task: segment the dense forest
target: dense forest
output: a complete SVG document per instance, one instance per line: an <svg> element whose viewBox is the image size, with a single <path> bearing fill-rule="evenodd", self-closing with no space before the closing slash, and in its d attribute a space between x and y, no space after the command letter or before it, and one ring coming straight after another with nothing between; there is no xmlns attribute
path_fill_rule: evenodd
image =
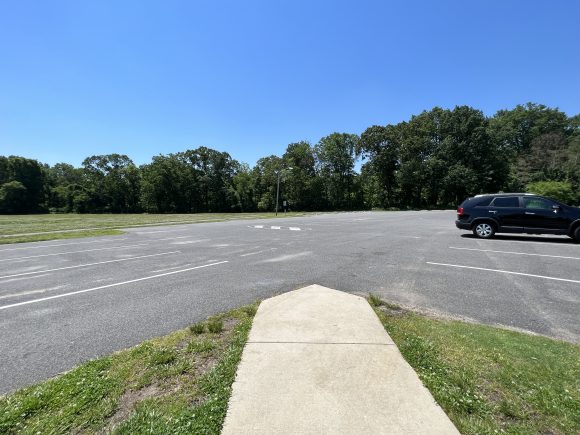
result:
<svg viewBox="0 0 580 435"><path fill-rule="evenodd" d="M451 110L436 107L395 125L371 126L361 134L332 133L313 145L304 141L289 144L282 156L272 155L259 159L253 168L235 160L227 153L204 147L171 154L154 156L150 163L137 167L128 156L117 154L92 156L85 159L79 169L63 162L51 166L19 156L0 157L0 214L59 212L100 213L182 213L274 210L278 173L281 180L281 200L287 200L291 210L352 210L378 208L397 209L454 207L468 196L483 192L528 191L552 196L570 204L579 204L580 197L580 115L570 117L557 109L529 103L510 110L500 110L492 117L487 117L479 110L461 105ZM363 163L359 174L354 170L358 158Z"/></svg>

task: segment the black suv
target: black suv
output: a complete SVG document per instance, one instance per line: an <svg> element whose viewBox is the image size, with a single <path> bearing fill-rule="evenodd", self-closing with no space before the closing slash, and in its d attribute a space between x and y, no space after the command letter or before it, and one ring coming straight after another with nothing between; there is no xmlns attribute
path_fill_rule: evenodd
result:
<svg viewBox="0 0 580 435"><path fill-rule="evenodd" d="M566 205L552 199L530 194L520 193L483 194L467 199L458 207L456 225L460 229L473 231L475 236L487 239L493 237L495 233L516 233L568 235L580 243L580 208Z"/></svg>

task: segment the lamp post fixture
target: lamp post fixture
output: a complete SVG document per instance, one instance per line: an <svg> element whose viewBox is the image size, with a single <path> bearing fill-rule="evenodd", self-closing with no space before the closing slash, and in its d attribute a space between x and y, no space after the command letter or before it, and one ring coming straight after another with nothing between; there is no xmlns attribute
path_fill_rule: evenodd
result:
<svg viewBox="0 0 580 435"><path fill-rule="evenodd" d="M277 176L277 190L276 197L275 214L277 217L278 213L279 198L280 182L281 174L284 169L281 169L277 171L276 170ZM289 168L284 168L287 170L292 170L293 168L291 167L287 167Z"/></svg>

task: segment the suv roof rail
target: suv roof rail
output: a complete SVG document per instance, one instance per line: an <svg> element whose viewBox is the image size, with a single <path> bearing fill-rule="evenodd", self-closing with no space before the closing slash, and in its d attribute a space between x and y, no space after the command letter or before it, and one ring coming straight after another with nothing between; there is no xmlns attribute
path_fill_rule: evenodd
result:
<svg viewBox="0 0 580 435"><path fill-rule="evenodd" d="M539 196L533 193L528 193L508 192L502 192L500 193L494 193L478 194L473 197L492 196L497 196L512 195L531 196Z"/></svg>

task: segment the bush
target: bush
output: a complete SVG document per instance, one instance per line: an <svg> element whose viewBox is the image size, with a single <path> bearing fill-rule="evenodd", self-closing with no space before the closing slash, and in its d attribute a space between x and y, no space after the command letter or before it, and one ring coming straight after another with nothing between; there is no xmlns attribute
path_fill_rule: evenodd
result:
<svg viewBox="0 0 580 435"><path fill-rule="evenodd" d="M578 197L574 191L571 184L567 182L551 181L541 181L528 184L526 188L528 192L552 198L567 204L573 205L577 203Z"/></svg>
<svg viewBox="0 0 580 435"><path fill-rule="evenodd" d="M369 294L369 298L368 299L371 306L377 307L382 305L383 303L379 296L373 294Z"/></svg>
<svg viewBox="0 0 580 435"><path fill-rule="evenodd" d="M205 330L205 325L202 323L198 323L191 325L189 328L191 332L197 335L202 334Z"/></svg>
<svg viewBox="0 0 580 435"><path fill-rule="evenodd" d="M176 358L176 354L172 349L166 348L162 348L157 350L151 355L150 360L150 365L163 365L170 364L174 362Z"/></svg>
<svg viewBox="0 0 580 435"><path fill-rule="evenodd" d="M243 311L250 317L254 317L257 311L257 307L254 305L251 305L243 307Z"/></svg>
<svg viewBox="0 0 580 435"><path fill-rule="evenodd" d="M208 329L209 332L214 333L219 333L223 331L223 321L218 319L214 319L209 321L207 325Z"/></svg>

